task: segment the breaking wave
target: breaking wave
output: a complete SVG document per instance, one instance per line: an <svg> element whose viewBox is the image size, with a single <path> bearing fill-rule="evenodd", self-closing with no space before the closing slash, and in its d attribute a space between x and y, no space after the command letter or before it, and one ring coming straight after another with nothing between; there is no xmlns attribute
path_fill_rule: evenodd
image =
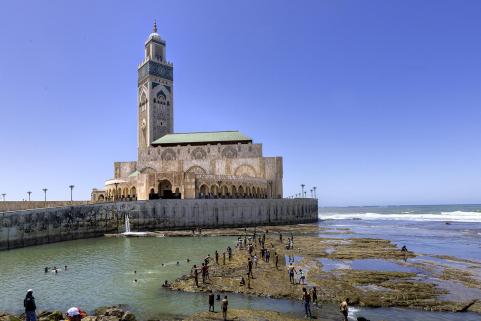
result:
<svg viewBox="0 0 481 321"><path fill-rule="evenodd" d="M429 221L474 222L481 222L481 212L474 212L455 211L451 212L429 213L420 214L406 213L392 213L388 214L376 213L319 213L319 218L323 220L344 220L349 219L372 220L397 220L420 221Z"/></svg>

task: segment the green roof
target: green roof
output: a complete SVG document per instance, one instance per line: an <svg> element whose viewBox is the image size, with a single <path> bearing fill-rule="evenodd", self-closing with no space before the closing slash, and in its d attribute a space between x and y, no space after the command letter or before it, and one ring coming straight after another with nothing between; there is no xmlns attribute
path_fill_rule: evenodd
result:
<svg viewBox="0 0 481 321"><path fill-rule="evenodd" d="M135 171L128 175L128 177L135 177L139 175L141 173L137 170L135 170Z"/></svg>
<svg viewBox="0 0 481 321"><path fill-rule="evenodd" d="M217 132L204 132L182 133L168 134L158 139L151 144L156 145L177 145L196 144L219 143L227 143L248 142L252 142L251 138L246 136L238 131L221 131Z"/></svg>

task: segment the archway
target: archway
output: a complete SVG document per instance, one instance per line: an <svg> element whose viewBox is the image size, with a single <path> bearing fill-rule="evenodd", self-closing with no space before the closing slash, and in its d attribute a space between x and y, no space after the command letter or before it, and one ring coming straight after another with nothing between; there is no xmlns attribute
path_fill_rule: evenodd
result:
<svg viewBox="0 0 481 321"><path fill-rule="evenodd" d="M165 179L163 180L161 180L158 185L158 194L160 198L165 199L170 199L174 198L174 194L172 191L172 185L170 181Z"/></svg>
<svg viewBox="0 0 481 321"><path fill-rule="evenodd" d="M203 184L203 186L202 184L199 190L199 196L197 197L202 198L206 198L208 194L208 189L207 185Z"/></svg>
<svg viewBox="0 0 481 321"><path fill-rule="evenodd" d="M239 186L238 191L239 198L244 198L244 190L243 186Z"/></svg>
<svg viewBox="0 0 481 321"><path fill-rule="evenodd" d="M159 199L158 194L156 194L154 188L151 188L149 194L149 200L158 199L158 197Z"/></svg>
<svg viewBox="0 0 481 321"><path fill-rule="evenodd" d="M104 195L102 194L100 194L97 201L102 202L105 200Z"/></svg>
<svg viewBox="0 0 481 321"><path fill-rule="evenodd" d="M232 185L231 194L232 197L235 198L237 197L237 190L236 186Z"/></svg>
<svg viewBox="0 0 481 321"><path fill-rule="evenodd" d="M136 188L134 185L132 188L131 186L130 193L130 194L133 199L136 199L137 197L136 192Z"/></svg>
<svg viewBox="0 0 481 321"><path fill-rule="evenodd" d="M212 197L216 197L214 198L218 197L219 190L218 189L217 185L212 185L210 190Z"/></svg>
<svg viewBox="0 0 481 321"><path fill-rule="evenodd" d="M222 193L222 197L224 198L228 198L230 196L229 193L228 187L225 185L224 184L221 188Z"/></svg>

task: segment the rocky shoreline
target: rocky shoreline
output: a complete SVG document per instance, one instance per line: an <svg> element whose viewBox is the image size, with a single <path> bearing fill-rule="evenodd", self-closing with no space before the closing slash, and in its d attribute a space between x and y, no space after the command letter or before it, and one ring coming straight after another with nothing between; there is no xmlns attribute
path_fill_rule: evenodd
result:
<svg viewBox="0 0 481 321"><path fill-rule="evenodd" d="M81 320L88 321L136 321L135 315L130 312L124 306L120 305L119 306L105 307L96 308L93 315L88 315ZM37 313L37 321L55 321L68 320L66 313L59 311L41 311ZM25 315L16 315L0 312L0 321L25 321Z"/></svg>
<svg viewBox="0 0 481 321"><path fill-rule="evenodd" d="M287 298L293 300L300 300L302 295L302 287L310 288L317 286L319 302L337 304L348 296L353 304L364 307L398 307L438 311L461 312L469 311L481 313L481 301L476 299L459 302L442 299L449 292L433 282L419 278L414 268L429 270L440 279L456 282L475 289L481 289L481 284L470 272L454 268L442 267L436 264L435 269L431 263L410 263L411 259L418 257L415 253L402 251L388 240L364 238L341 239L337 238L323 238L311 235L326 232L314 224L302 224L283 229L272 227L257 229L256 233L259 238L264 234L266 247L272 252L269 264L264 262L260 256L260 246L256 240L254 250L258 257L258 264L253 270L254 278L247 283L247 262L249 255L245 249L235 249L232 260L223 264L221 253L218 265L214 262L209 266L210 279L203 283L201 279L197 288L191 275L185 275L172 283L171 289L190 292L205 292L211 290L216 293L236 293L275 298ZM375 265L372 270L340 269L326 270L322 260L337 262L363 260L377 260L381 263L388 262L408 271L395 271L377 270ZM286 258L291 257L297 269L302 268L307 277L307 285L290 284L286 268ZM290 233L294 234L294 249L286 249L286 240ZM276 269L274 262L274 252L279 254L279 265ZM253 228L242 233L242 239L247 235L253 235ZM247 285L241 285L240 281L243 276ZM283 233L283 243L279 237L279 233ZM342 234L350 231L337 231Z"/></svg>

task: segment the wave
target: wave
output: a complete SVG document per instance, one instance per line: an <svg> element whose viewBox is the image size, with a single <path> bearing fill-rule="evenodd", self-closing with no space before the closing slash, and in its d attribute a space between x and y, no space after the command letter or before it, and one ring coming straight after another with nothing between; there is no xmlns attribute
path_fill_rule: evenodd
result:
<svg viewBox="0 0 481 321"><path fill-rule="evenodd" d="M389 214L377 213L319 213L319 218L323 220L344 220L348 219L369 220L397 220L420 221L435 221L458 222L481 222L481 212L474 212L454 211L452 212L428 213L421 214L405 213L393 213Z"/></svg>

